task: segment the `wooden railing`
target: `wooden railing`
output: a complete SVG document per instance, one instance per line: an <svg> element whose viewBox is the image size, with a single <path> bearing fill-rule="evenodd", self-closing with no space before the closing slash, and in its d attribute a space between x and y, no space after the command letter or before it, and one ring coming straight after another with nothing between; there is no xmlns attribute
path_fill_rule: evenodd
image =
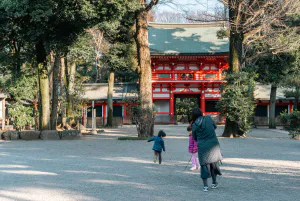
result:
<svg viewBox="0 0 300 201"><path fill-rule="evenodd" d="M172 80L176 81L181 80L216 80L222 80L226 77L219 74L192 74L185 76L181 76L184 74L153 74L152 76L152 80ZM216 75L214 76L208 76L210 75ZM207 77L205 76L208 75Z"/></svg>

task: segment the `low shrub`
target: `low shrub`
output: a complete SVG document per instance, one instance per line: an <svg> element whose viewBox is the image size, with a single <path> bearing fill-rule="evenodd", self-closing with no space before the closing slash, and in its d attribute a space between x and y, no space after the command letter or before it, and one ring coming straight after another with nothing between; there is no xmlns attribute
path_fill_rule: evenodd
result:
<svg viewBox="0 0 300 201"><path fill-rule="evenodd" d="M293 113L289 114L286 112L281 113L280 117L282 124L283 122L284 128L284 129L288 131L292 138L295 138L300 135L300 111L293 111Z"/></svg>
<svg viewBox="0 0 300 201"><path fill-rule="evenodd" d="M147 140L150 138L148 137L130 137L126 136L128 137L119 137L118 140Z"/></svg>

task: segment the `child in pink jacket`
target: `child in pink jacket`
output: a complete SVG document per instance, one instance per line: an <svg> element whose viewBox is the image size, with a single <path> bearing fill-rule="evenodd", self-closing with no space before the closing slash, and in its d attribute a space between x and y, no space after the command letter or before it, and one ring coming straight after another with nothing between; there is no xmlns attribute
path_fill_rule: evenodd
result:
<svg viewBox="0 0 300 201"><path fill-rule="evenodd" d="M189 153L192 153L191 159L192 163L192 168L189 170L195 170L200 168L200 166L198 156L198 147L197 142L193 139L192 132L192 128L190 125L187 129L187 130L189 133L189 145L188 149Z"/></svg>

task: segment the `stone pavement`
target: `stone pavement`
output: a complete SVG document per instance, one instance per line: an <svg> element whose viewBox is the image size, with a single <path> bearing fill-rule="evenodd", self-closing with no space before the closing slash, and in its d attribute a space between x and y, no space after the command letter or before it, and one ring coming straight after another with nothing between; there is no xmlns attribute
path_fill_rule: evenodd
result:
<svg viewBox="0 0 300 201"><path fill-rule="evenodd" d="M290 140L285 132L266 129L255 129L248 134L249 138L230 139L224 138L219 138L224 158L221 168L223 175L219 180L220 188L205 193L201 191L202 185L198 171L183 171L190 157L188 151L188 138L185 125L177 126L156 126L155 131L163 129L167 132L168 136L165 140L167 152L163 154L163 165L153 164L152 144L144 141L120 141L116 140L118 136L135 135L137 131L132 127L124 127L116 129L108 129L98 135L84 137L83 140L65 141L0 141L0 201L53 201L125 200L134 201L147 200L168 201L203 200L258 201L271 201L298 200L300 196L300 164L299 160L300 154L300 141ZM223 127L220 126L217 131L220 136Z"/></svg>

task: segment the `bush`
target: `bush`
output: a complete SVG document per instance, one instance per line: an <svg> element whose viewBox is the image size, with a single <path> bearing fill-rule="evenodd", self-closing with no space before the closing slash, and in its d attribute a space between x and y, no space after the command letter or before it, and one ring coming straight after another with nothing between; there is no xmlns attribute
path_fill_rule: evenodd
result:
<svg viewBox="0 0 300 201"><path fill-rule="evenodd" d="M226 116L229 120L237 124L239 130L241 134L247 133L251 129L252 125L252 121L255 107L254 94L255 84L254 79L256 75L250 73L244 72L239 72L237 73L232 73L227 75L226 79L227 83L222 86L222 92L220 101L217 103L217 107L222 116Z"/></svg>
<svg viewBox="0 0 300 201"><path fill-rule="evenodd" d="M118 140L148 140L148 137L119 137Z"/></svg>
<svg viewBox="0 0 300 201"><path fill-rule="evenodd" d="M32 122L33 118L33 108L29 106L26 106L19 102L15 102L17 103L11 104L8 111L8 116L13 119L13 125L17 131L20 131L24 129L26 125L28 125Z"/></svg>
<svg viewBox="0 0 300 201"><path fill-rule="evenodd" d="M285 111L286 112L281 113L280 117L282 124L283 122L284 128L284 129L288 131L292 138L296 138L299 134L300 136L300 111L293 111L293 113L289 114Z"/></svg>

